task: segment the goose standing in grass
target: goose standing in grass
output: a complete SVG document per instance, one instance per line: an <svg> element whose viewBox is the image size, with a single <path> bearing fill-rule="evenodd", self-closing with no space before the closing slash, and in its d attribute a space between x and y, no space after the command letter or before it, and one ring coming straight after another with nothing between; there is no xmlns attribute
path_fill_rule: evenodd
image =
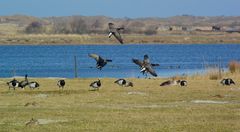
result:
<svg viewBox="0 0 240 132"><path fill-rule="evenodd" d="M18 82L15 78L9 82L7 82L8 87L9 85L9 91L11 87L12 88L15 90L18 86L19 88L19 80Z"/></svg>
<svg viewBox="0 0 240 132"><path fill-rule="evenodd" d="M124 79L119 79L114 82L115 83L121 86L129 87L129 86L133 87L133 83L128 81Z"/></svg>
<svg viewBox="0 0 240 132"><path fill-rule="evenodd" d="M98 78L98 81L95 81L90 84L90 88L91 87L95 90L99 90L99 89L101 86L101 82Z"/></svg>
<svg viewBox="0 0 240 132"><path fill-rule="evenodd" d="M145 75L146 75L147 78L147 73L149 73L155 77L157 77L157 75L153 68L155 66L159 66L159 64L151 64L149 59L148 55L144 55L144 60L142 61L137 59L133 59L131 60L141 68L141 72Z"/></svg>
<svg viewBox="0 0 240 132"><path fill-rule="evenodd" d="M130 87L128 86L133 87L133 83L128 81L127 81L125 85L125 87Z"/></svg>
<svg viewBox="0 0 240 132"><path fill-rule="evenodd" d="M63 89L65 85L65 80L59 80L57 83L57 85L60 87L58 88L62 88Z"/></svg>
<svg viewBox="0 0 240 132"><path fill-rule="evenodd" d="M96 54L88 54L88 56L96 60L96 68L101 70L108 62L112 62L112 60L106 59L104 59L100 56Z"/></svg>
<svg viewBox="0 0 240 132"><path fill-rule="evenodd" d="M40 88L38 87L40 86L38 82L34 81L33 82L29 82L28 84L30 89Z"/></svg>
<svg viewBox="0 0 240 132"><path fill-rule="evenodd" d="M19 83L19 87L23 89L28 85L28 77L27 79L28 75L26 73L25 78L25 80L24 80Z"/></svg>
<svg viewBox="0 0 240 132"><path fill-rule="evenodd" d="M114 82L114 83L118 84L120 86L125 86L127 81L124 79L119 79Z"/></svg>
<svg viewBox="0 0 240 132"><path fill-rule="evenodd" d="M177 83L181 86L187 86L187 81L185 80L178 80Z"/></svg>
<svg viewBox="0 0 240 132"><path fill-rule="evenodd" d="M123 44L123 40L119 32L119 31L125 29L122 27L116 28L114 24L112 23L108 23L109 31L109 36L108 34L109 38L113 35L121 44Z"/></svg>
<svg viewBox="0 0 240 132"><path fill-rule="evenodd" d="M175 80L170 80L166 81L160 84L160 86L170 86L177 85L179 83Z"/></svg>
<svg viewBox="0 0 240 132"><path fill-rule="evenodd" d="M233 84L235 85L235 82L230 78L226 78L228 79L223 79L220 83L223 85L231 86L229 85Z"/></svg>

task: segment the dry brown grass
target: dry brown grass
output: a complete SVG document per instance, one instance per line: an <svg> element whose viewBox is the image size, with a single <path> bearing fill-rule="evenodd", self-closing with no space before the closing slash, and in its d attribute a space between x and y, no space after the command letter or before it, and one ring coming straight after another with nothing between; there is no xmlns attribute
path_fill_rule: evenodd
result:
<svg viewBox="0 0 240 132"><path fill-rule="evenodd" d="M231 61L229 64L229 71L232 73L237 73L235 72L239 73L240 71L240 63L237 61Z"/></svg>
<svg viewBox="0 0 240 132"><path fill-rule="evenodd" d="M210 32L208 33L189 32L185 33L165 32L162 33L158 35L149 35L151 36L144 35L126 34L122 34L123 40L124 38L124 43L137 44L147 43L166 44L201 44L206 43L210 44L223 43L240 43L240 34L231 34L223 33L223 32L218 34ZM83 35L69 34L71 35L61 34L33 34L29 35L23 34L1 35L0 38L0 44L111 44L118 43L118 41L113 37L109 39L106 32L106 35L97 35L93 34Z"/></svg>
<svg viewBox="0 0 240 132"><path fill-rule="evenodd" d="M218 80L222 78L222 73L220 69L218 68L210 68L209 70L208 68L207 76L209 76L209 79L212 80Z"/></svg>

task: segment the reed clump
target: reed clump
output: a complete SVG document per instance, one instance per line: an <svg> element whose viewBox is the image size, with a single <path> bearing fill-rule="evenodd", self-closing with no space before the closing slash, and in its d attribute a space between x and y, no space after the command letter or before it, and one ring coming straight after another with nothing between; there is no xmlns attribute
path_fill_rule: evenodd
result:
<svg viewBox="0 0 240 132"><path fill-rule="evenodd" d="M221 74L222 71L218 68L212 68L208 70L207 75L208 75L210 80L218 80L222 78L222 72Z"/></svg>
<svg viewBox="0 0 240 132"><path fill-rule="evenodd" d="M233 73L240 73L240 62L234 60L234 61L229 62L229 63L228 67L230 72Z"/></svg>

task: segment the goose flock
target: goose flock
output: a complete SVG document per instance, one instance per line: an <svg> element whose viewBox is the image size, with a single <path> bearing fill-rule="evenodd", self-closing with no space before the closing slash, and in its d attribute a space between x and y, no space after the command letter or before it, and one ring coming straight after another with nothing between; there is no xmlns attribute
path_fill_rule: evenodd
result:
<svg viewBox="0 0 240 132"><path fill-rule="evenodd" d="M28 80L28 76L26 73L25 78L23 81L19 81L14 78L12 78L14 79L8 82L7 83L8 87L9 85L9 89L13 88L15 90L17 88L25 89L26 86L29 86L30 89L40 88L38 87L40 86L38 82L34 81L30 82Z"/></svg>
<svg viewBox="0 0 240 132"><path fill-rule="evenodd" d="M135 59L137 58L132 58L132 62L137 65L140 69L140 73L141 73L146 76L146 79L148 77L148 73L153 76L156 77L158 76L154 69L154 67L160 66L159 64L155 63L151 63L148 55L146 53L143 57L143 60ZM33 81L29 82L28 77L26 73L24 80L20 81L16 80L15 78L7 83L9 90L12 88L15 90L17 88L26 89L24 88L28 86L31 89L39 88L40 86L39 82ZM124 27L117 27L112 23L108 23L109 33L108 37L110 38L113 36L122 44L124 43L120 33L121 30L124 30ZM104 58L102 56L92 53L87 55L92 58L96 61L96 68L100 70L110 62L113 60ZM163 82L159 85L162 86L174 86L172 85L187 86L188 84L189 83L185 80L169 80L167 81ZM120 86L125 87L134 87L133 82L128 81L122 78L121 79L117 79L114 83ZM91 83L90 83L89 87L93 90L99 90L99 89L102 85L101 81L99 78L98 80ZM231 86L232 84L235 85L235 82L230 78L226 78L228 79L223 79L220 83L223 85ZM60 89L64 89L65 84L66 84L65 80L62 79L57 81L57 85Z"/></svg>

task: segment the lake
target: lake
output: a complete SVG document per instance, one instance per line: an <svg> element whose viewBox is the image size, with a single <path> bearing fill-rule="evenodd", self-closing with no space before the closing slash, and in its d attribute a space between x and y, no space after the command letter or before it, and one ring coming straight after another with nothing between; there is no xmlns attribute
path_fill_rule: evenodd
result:
<svg viewBox="0 0 240 132"><path fill-rule="evenodd" d="M50 45L36 46L22 45L0 46L0 50L1 54L0 59L0 77L4 77L23 76L27 73L31 77L55 77L74 78L74 56L77 56L77 65L78 77L82 78L99 77L112 77L116 78L135 77L144 77L140 72L139 67L132 62L132 58L141 59L142 61L144 54L148 54L151 62L160 64L160 66L154 68L160 77L168 77L176 75L189 75L199 73L203 73L205 65L211 65L220 64L223 69L226 69L230 60L240 60L240 44L148 44L120 45L114 44L116 45ZM96 61L88 56L88 53L95 53L100 55L104 58L111 59L114 61L107 64L101 71L95 68Z"/></svg>

